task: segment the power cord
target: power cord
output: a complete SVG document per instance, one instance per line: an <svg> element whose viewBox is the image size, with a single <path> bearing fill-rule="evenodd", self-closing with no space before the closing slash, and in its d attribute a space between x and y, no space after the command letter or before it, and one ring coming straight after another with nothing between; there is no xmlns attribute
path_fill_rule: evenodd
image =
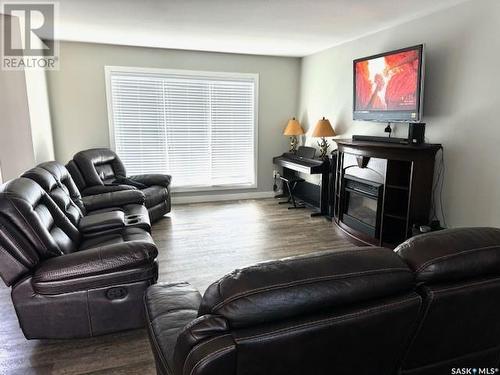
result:
<svg viewBox="0 0 500 375"><path fill-rule="evenodd" d="M280 174L279 172L275 172L273 175L273 191L276 192L280 190L281 186L281 183L279 187L278 182L282 180L279 180Z"/></svg>
<svg viewBox="0 0 500 375"><path fill-rule="evenodd" d="M440 193L439 191L440 206L441 216L443 221L443 225L446 229L447 225L446 220L444 212L442 194L443 196L444 183L445 169L444 154L444 150L445 149L441 148L441 161L442 167Z"/></svg>
<svg viewBox="0 0 500 375"><path fill-rule="evenodd" d="M437 215L437 199L439 199L440 212L442 220L442 224L445 229L447 227L446 218L444 212L442 195L444 186L445 165L444 158L444 150L441 146L440 151L440 157L438 169L437 176L434 182L432 190L432 211L431 222L436 220L439 224L439 219ZM437 193L438 188L439 192Z"/></svg>

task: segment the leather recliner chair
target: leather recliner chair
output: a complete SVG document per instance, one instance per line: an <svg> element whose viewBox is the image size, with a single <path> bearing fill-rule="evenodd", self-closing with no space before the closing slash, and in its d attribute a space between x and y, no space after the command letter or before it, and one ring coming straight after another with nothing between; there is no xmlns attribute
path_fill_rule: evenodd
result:
<svg viewBox="0 0 500 375"><path fill-rule="evenodd" d="M111 150L104 148L97 148L81 151L74 155L73 160L68 163L67 167L83 196L98 194L113 191L128 189L139 189L145 194L145 204L149 212L151 222L155 222L171 210L171 201L169 188L172 176L160 174L151 174L131 176L127 176L125 168L122 162L116 153Z"/></svg>
<svg viewBox="0 0 500 375"><path fill-rule="evenodd" d="M199 292L185 283L154 285L147 290L145 300L150 340L159 374L178 375L292 375L413 374L424 375L451 374L453 368L497 368L500 363L500 327L498 316L500 302L500 228L474 228L441 231L416 237L401 245L395 252L382 248L359 248L343 252L326 252L259 264L230 273L211 285L202 298Z"/></svg>
<svg viewBox="0 0 500 375"><path fill-rule="evenodd" d="M410 266L415 273L420 293L424 300L424 308L418 329L407 352L401 374L410 375L450 374L452 368L481 368L494 369L499 367L500 358L500 230L491 228L465 228L442 231L429 235L418 236L399 246L396 251ZM493 372L476 370L477 374Z"/></svg>
<svg viewBox="0 0 500 375"><path fill-rule="evenodd" d="M148 212L144 205L144 194L138 190L127 190L111 192L82 197L71 176L65 166L55 161L40 164L22 175L35 181L46 191L73 224L87 235L94 232L102 232L108 230L112 230L125 226L142 228L150 232L151 228Z"/></svg>
<svg viewBox="0 0 500 375"><path fill-rule="evenodd" d="M265 374L282 375L326 374L347 375L394 374L419 316L422 300L414 290L414 274L392 250L383 248L365 248L342 252L326 252L264 263L232 272L210 286L202 298L196 290L186 284L165 284L148 288L146 302L150 336L159 374L192 375L261 375Z"/></svg>
<svg viewBox="0 0 500 375"><path fill-rule="evenodd" d="M0 275L6 285L12 287L11 297L25 338L72 338L87 337L144 326L144 310L142 301L145 289L156 281L158 273L156 260L157 248L148 232L139 228L121 228L111 232L86 238L74 225L45 191L31 179L19 178L0 186Z"/></svg>

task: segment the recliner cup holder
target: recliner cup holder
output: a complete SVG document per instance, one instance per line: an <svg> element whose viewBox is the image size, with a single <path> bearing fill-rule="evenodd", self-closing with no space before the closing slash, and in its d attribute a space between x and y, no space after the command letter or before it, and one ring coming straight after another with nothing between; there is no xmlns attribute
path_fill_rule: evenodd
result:
<svg viewBox="0 0 500 375"><path fill-rule="evenodd" d="M136 224L140 222L140 219L138 218L132 219L128 219L127 217L127 225L129 225Z"/></svg>
<svg viewBox="0 0 500 375"><path fill-rule="evenodd" d="M125 217L128 219L126 220L138 219L140 215L132 215Z"/></svg>

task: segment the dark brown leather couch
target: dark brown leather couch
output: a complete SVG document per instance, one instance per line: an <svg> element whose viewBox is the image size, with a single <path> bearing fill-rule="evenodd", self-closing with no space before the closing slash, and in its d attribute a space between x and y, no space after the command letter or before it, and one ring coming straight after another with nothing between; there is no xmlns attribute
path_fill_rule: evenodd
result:
<svg viewBox="0 0 500 375"><path fill-rule="evenodd" d="M450 374L452 368L482 368L491 370L476 373L491 374L500 364L500 229L488 228L464 228L443 231L435 234L416 236L397 248L398 253L415 273L419 293L424 299L425 303L417 330L413 333L412 342L407 351L402 368L402 374Z"/></svg>
<svg viewBox="0 0 500 375"><path fill-rule="evenodd" d="M150 232L151 228L148 211L144 205L145 198L143 193L139 190L129 190L115 191L82 197L80 192L65 166L55 161L40 164L22 175L35 181L44 189L73 224L87 234L95 232L101 233L107 230L112 230L124 226L141 228Z"/></svg>
<svg viewBox="0 0 500 375"><path fill-rule="evenodd" d="M27 338L68 338L87 337L144 326L144 309L142 301L146 288L156 282L158 273L156 260L157 249L149 233L141 225L135 226L115 216L127 211L128 205L136 205L140 208L141 195L116 197L106 204L106 197L94 197L85 203L85 198L80 200L76 190L72 191L67 188L71 181L63 168L54 173L57 164L49 164L27 172L27 175L43 184L46 190L31 179L23 177L8 182L0 187L0 275L5 284L12 287L12 300L23 332ZM103 209L101 213L88 213L92 210ZM122 210L117 207L118 203L123 203ZM84 226L83 221L91 221Z"/></svg>
<svg viewBox="0 0 500 375"><path fill-rule="evenodd" d="M415 237L401 245L394 251L382 248L359 248L341 252L326 252L264 263L234 271L212 284L203 295L185 283L163 284L150 287L147 291L145 301L149 323L148 328L159 374L180 375L328 375L452 374L452 368L496 369L500 359L500 229L488 228L447 230Z"/></svg>
<svg viewBox="0 0 500 375"><path fill-rule="evenodd" d="M67 167L83 196L92 195L122 190L138 189L145 195L145 205L148 210L151 222L158 220L171 210L170 186L171 176L160 174L149 174L143 175L127 176L125 168L122 162L116 153L109 149L103 148L98 148L81 151L74 155L73 160L68 163Z"/></svg>

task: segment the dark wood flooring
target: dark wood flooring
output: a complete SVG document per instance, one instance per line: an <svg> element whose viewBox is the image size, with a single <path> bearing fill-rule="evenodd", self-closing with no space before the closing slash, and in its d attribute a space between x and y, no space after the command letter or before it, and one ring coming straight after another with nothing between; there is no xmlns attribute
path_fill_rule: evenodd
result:
<svg viewBox="0 0 500 375"><path fill-rule="evenodd" d="M329 249L343 249L354 246L323 218L310 218L310 210L289 210L272 199L185 205L176 206L171 214L154 225L153 236L159 248L160 281L188 281L202 291L213 281L236 268L262 261ZM26 340L21 333L10 298L10 289L0 285L0 374L137 374L146 375L155 373L153 360L145 330L138 330L81 340Z"/></svg>

